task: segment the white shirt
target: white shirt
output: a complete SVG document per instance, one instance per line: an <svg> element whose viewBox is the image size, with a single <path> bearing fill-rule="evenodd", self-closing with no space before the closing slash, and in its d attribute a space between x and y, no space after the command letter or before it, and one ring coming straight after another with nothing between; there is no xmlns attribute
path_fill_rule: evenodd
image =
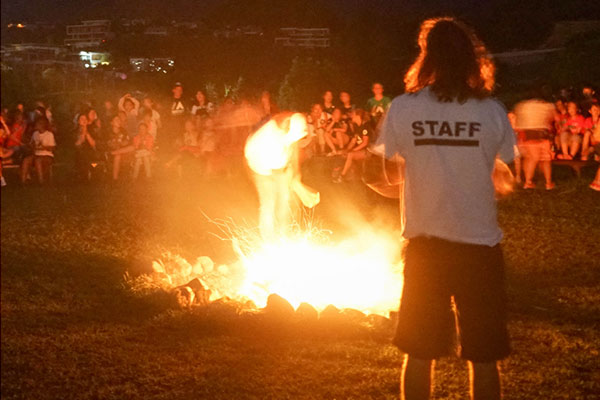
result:
<svg viewBox="0 0 600 400"><path fill-rule="evenodd" d="M271 120L264 125L252 135L248 139L245 146L245 157L250 168L258 174L267 176L271 175L273 170L285 168L289 163L291 156L291 150L289 145L286 140L286 133L278 127L275 121Z"/></svg>
<svg viewBox="0 0 600 400"><path fill-rule="evenodd" d="M515 108L516 122L516 129L529 130L533 130L550 129L554 118L555 106L550 103L535 99L521 101Z"/></svg>
<svg viewBox="0 0 600 400"><path fill-rule="evenodd" d="M38 146L56 147L55 137L51 131L47 131L40 133L39 131L35 131L32 136L32 141L35 145L36 149L35 150L35 156L48 156L53 157L54 155L52 151L43 149L37 149Z"/></svg>
<svg viewBox="0 0 600 400"><path fill-rule="evenodd" d="M432 236L452 241L493 246L501 240L502 233L498 225L493 182L491 177L497 154L504 162L510 162L514 157L514 134L503 106L494 99L471 99L462 104L456 102L440 103L428 87L417 93L403 95L394 99L384 121L379 143L384 144L386 157L391 158L397 154L405 158L405 237Z"/></svg>

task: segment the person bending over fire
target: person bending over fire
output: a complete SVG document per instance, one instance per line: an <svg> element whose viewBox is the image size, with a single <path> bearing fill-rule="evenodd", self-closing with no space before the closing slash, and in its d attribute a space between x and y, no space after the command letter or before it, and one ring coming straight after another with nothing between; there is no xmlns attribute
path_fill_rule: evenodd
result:
<svg viewBox="0 0 600 400"><path fill-rule="evenodd" d="M259 215L259 228L263 239L272 238L279 234L284 234L291 222L292 217L289 194L293 191L304 205L309 208L316 206L320 200L320 194L302 184L298 158L298 142L307 135L307 121L301 113L281 113L276 115L249 137L246 142L244 152L247 163L251 171L258 194L260 204Z"/></svg>

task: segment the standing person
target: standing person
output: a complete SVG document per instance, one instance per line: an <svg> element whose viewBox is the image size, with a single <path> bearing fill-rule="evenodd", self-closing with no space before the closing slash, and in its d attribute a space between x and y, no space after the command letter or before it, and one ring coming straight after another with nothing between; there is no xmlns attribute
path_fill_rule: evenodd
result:
<svg viewBox="0 0 600 400"><path fill-rule="evenodd" d="M140 111L140 115L144 118L147 113L150 112L151 123L149 126L150 133L156 141L158 133L158 130L162 128L162 123L160 113L156 109L155 103L149 96L145 96L142 101L142 107ZM144 122L148 123L147 121Z"/></svg>
<svg viewBox="0 0 600 400"><path fill-rule="evenodd" d="M45 116L41 116L34 122L35 130L32 136L32 141L34 152L34 164L38 177L39 183L43 185L45 183L51 180L52 176L51 170L54 158L54 150L56 146L54 135L50 130L50 123Z"/></svg>
<svg viewBox="0 0 600 400"><path fill-rule="evenodd" d="M524 140L520 147L523 153L523 167L525 179L523 189L533 189L537 186L532 182L536 167L539 162L545 179L545 186L546 190L551 190L555 188L552 178L551 162L552 158L551 149L551 131L554 118L554 106L536 96L521 102L515 107L516 123L515 129L523 132Z"/></svg>
<svg viewBox="0 0 600 400"><path fill-rule="evenodd" d="M166 129L163 136L164 143L172 146L176 137L183 131L185 120L189 111L188 106L183 97L183 85L177 81L172 89L172 95L168 109L167 121Z"/></svg>
<svg viewBox="0 0 600 400"><path fill-rule="evenodd" d="M302 184L298 159L298 149L297 142L307 135L307 125L305 117L299 113L279 113L252 135L248 139L245 145L244 154L248 165L252 173L260 202L259 219L260 232L263 238L268 240L285 233L291 222L290 196L292 191L296 193L304 205L310 208L314 207L320 200L319 193L309 189Z"/></svg>
<svg viewBox="0 0 600 400"><path fill-rule="evenodd" d="M406 354L401 375L402 400L429 399L433 361L451 352L454 335L458 330L462 358L466 359L470 368L471 398L475 400L500 400L500 383L497 361L509 355L504 277L504 264L500 243L502 233L498 225L492 174L497 155L507 163L514 158L515 138L504 107L490 97L494 82L494 67L484 46L470 29L454 19L448 17L423 21L418 38L420 54L405 76L407 93L394 99L383 125L379 143L384 145L387 159L399 155L405 159L405 224L404 237L409 240L405 250L404 284L394 343ZM454 301L456 316L450 305Z"/></svg>
<svg viewBox="0 0 600 400"><path fill-rule="evenodd" d="M378 82L374 82L372 86L373 97L367 101L366 109L370 114L376 127L383 116L389 108L391 104L391 99L388 97L383 95L384 91L384 88L382 84Z"/></svg>

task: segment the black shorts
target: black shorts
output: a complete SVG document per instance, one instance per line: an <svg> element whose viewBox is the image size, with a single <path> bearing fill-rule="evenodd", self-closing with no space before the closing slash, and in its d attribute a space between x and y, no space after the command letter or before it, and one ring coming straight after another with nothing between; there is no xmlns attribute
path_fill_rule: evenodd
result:
<svg viewBox="0 0 600 400"><path fill-rule="evenodd" d="M449 355L454 351L457 336L461 358L476 362L492 362L505 358L510 352L507 329L506 298L504 283L504 262L500 245L491 246L457 243L433 237L417 237L410 240L405 250L404 285L398 317L398 325L394 343L402 351L416 358L427 360Z"/></svg>

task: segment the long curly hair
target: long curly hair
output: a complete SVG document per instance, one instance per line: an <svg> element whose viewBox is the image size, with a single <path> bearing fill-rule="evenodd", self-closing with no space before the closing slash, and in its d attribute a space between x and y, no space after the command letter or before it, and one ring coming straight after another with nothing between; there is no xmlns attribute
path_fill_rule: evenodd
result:
<svg viewBox="0 0 600 400"><path fill-rule="evenodd" d="M463 104L468 98L484 98L490 96L495 83L495 67L485 46L472 30L464 24L451 17L440 17L426 20L422 23L418 37L419 55L406 74L404 80L407 93L414 93L429 85L440 102L450 102L456 100Z"/></svg>

